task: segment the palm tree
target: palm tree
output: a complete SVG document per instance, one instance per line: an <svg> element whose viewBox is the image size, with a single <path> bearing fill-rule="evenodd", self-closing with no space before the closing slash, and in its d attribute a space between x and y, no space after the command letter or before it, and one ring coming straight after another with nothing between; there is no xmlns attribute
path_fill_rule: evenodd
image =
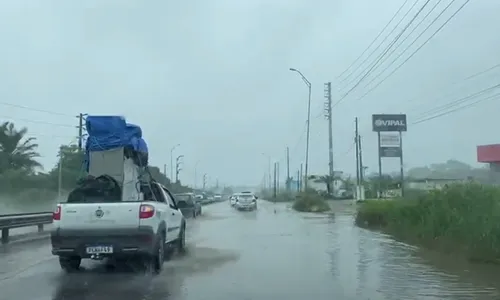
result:
<svg viewBox="0 0 500 300"><path fill-rule="evenodd" d="M16 129L13 123L9 122L5 122L0 125L0 173L9 170L22 170L30 173L34 171L35 168L43 166L35 159L41 156L37 151L38 145L35 141L37 139L33 137L25 138L27 132L27 128Z"/></svg>
<svg viewBox="0 0 500 300"><path fill-rule="evenodd" d="M314 182L320 183L324 183L326 187L328 195L332 195L333 191L333 186L334 182L338 180L342 180L343 179L339 176L334 175L334 176L327 175L319 176L312 175L308 178L314 180Z"/></svg>

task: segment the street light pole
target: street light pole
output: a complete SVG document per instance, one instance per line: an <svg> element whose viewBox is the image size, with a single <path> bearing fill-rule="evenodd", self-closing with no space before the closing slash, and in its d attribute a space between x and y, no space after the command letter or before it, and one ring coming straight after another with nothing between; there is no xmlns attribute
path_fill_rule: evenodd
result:
<svg viewBox="0 0 500 300"><path fill-rule="evenodd" d="M305 180L304 185L304 190L307 190L308 182L308 164L309 152L310 130L310 118L311 98L312 86L310 81L298 70L293 68L289 68L290 71L298 73L308 88L308 100L307 119L306 140L305 168L305 172L304 176Z"/></svg>
<svg viewBox="0 0 500 300"><path fill-rule="evenodd" d="M173 146L170 151L170 163L171 173L170 182L172 182L174 174L173 157L173 152L179 145L180 147L180 144L176 144L178 145Z"/></svg>
<svg viewBox="0 0 500 300"><path fill-rule="evenodd" d="M197 186L197 167L200 161L198 160L195 165L194 170L194 187L196 190Z"/></svg>
<svg viewBox="0 0 500 300"><path fill-rule="evenodd" d="M60 150L59 158L58 175L58 201L63 201L61 200L62 192L62 173L63 155L63 148L61 145Z"/></svg>

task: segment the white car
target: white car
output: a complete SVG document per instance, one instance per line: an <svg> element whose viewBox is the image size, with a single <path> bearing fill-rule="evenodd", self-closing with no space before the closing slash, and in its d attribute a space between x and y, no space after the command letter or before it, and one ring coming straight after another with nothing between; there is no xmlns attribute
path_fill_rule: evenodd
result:
<svg viewBox="0 0 500 300"><path fill-rule="evenodd" d="M144 196L144 201L113 201L92 195L80 197L67 203L59 203L53 214L53 230L51 234L52 254L58 256L60 265L65 271L73 271L78 269L82 259L89 259L100 260L104 258L111 258L117 260L125 260L132 257L137 258L155 273L160 273L162 269L164 260L168 259L174 247L183 252L185 245L185 220L172 195L165 187L155 182L140 185L141 192Z"/></svg>
<svg viewBox="0 0 500 300"><path fill-rule="evenodd" d="M229 201L231 206L234 206L236 203L237 194L233 194L232 196L231 194Z"/></svg>
<svg viewBox="0 0 500 300"><path fill-rule="evenodd" d="M239 194L236 196L235 205L233 206L239 210L253 210L257 209L257 201L258 197L252 193L250 192L244 192Z"/></svg>

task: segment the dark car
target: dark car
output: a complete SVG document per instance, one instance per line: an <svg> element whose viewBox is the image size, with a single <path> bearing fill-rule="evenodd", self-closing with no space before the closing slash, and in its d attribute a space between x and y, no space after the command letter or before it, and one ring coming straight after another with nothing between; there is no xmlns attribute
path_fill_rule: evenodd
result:
<svg viewBox="0 0 500 300"><path fill-rule="evenodd" d="M177 206L181 211L183 215L187 218L191 217L195 218L200 215L201 215L201 204L197 200L194 194L189 193L186 193L182 194L178 194L174 195L177 205Z"/></svg>

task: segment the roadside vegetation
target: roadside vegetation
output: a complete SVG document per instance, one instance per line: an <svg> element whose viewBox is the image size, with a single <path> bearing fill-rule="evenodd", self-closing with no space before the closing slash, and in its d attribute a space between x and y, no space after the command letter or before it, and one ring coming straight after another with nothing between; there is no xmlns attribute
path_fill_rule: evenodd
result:
<svg viewBox="0 0 500 300"><path fill-rule="evenodd" d="M79 178L86 175L83 166L84 154L75 144L61 145L58 155L59 160L50 170L44 170L39 160L38 145L36 137L31 137L27 128L16 128L14 124L10 122L0 123L0 207L3 201L26 202L54 201L57 197L59 184L59 165L62 161L61 170L61 188L65 191L70 191L75 187ZM169 179L161 173L158 167L150 167L151 175L158 181L170 188L174 193L191 191L180 183L171 183Z"/></svg>
<svg viewBox="0 0 500 300"><path fill-rule="evenodd" d="M295 200L297 192L290 192L284 191L277 194L276 197L272 198L272 201L277 202L291 202Z"/></svg>
<svg viewBox="0 0 500 300"><path fill-rule="evenodd" d="M324 197L318 194L317 192L309 190L310 191L301 192L297 194L292 206L296 211L303 212L325 212L330 210L330 207Z"/></svg>
<svg viewBox="0 0 500 300"><path fill-rule="evenodd" d="M275 197L271 192L264 190L263 189L260 193L262 199L272 202L281 203L285 202L292 203L292 208L297 211L302 212L325 212L330 210L330 206L326 200L327 198L316 191L311 189L310 188L307 192L285 191L278 192Z"/></svg>
<svg viewBox="0 0 500 300"><path fill-rule="evenodd" d="M500 188L471 182L464 184L453 184L440 190L436 190L404 199L366 201L360 204L356 218L356 224L362 227L377 229L390 234L401 240L421 245L425 247L446 253L455 253L463 256L472 261L500 263Z"/></svg>

